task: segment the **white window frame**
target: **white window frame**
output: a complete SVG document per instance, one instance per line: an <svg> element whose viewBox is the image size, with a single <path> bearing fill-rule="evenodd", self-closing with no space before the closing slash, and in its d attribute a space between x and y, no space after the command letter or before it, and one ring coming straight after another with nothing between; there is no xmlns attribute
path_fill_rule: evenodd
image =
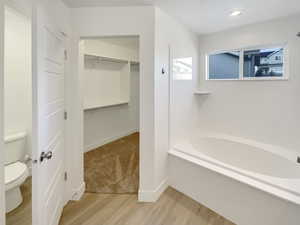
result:
<svg viewBox="0 0 300 225"><path fill-rule="evenodd" d="M269 81L278 80L280 81L289 79L289 73L288 69L289 67L289 63L288 44L286 43L281 44L263 45L248 47L243 48L226 50L210 52L205 55L205 77L207 81L260 81ZM244 52L247 51L261 49L267 49L270 48L283 48L284 52L283 59L283 75L280 77L244 77ZM239 51L240 53L239 66L239 76L238 78L220 79L210 79L209 76L209 56L212 55L225 53L229 52L233 52L235 51Z"/></svg>

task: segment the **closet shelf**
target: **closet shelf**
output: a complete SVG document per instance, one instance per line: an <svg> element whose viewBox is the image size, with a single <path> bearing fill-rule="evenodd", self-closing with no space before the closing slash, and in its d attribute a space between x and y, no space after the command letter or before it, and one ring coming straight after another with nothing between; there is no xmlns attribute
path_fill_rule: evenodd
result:
<svg viewBox="0 0 300 225"><path fill-rule="evenodd" d="M116 106L129 104L129 101L117 101L117 102L106 104L100 105L86 106L84 107L84 111L97 109L111 107Z"/></svg>
<svg viewBox="0 0 300 225"><path fill-rule="evenodd" d="M107 57L95 55L87 54L84 55L86 59L95 59L99 61L108 62L121 63L128 64L129 62L129 61L121 59Z"/></svg>
<svg viewBox="0 0 300 225"><path fill-rule="evenodd" d="M211 93L211 92L203 90L197 90L193 93L196 95L210 95Z"/></svg>

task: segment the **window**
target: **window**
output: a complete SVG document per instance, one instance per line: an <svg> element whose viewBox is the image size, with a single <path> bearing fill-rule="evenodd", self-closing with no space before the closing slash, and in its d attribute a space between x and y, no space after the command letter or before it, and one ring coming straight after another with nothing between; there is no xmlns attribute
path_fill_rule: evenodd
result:
<svg viewBox="0 0 300 225"><path fill-rule="evenodd" d="M282 77L283 75L283 57L284 49L282 48L267 48L263 49L258 49L246 51L244 51L244 77Z"/></svg>
<svg viewBox="0 0 300 225"><path fill-rule="evenodd" d="M243 49L239 50L231 51L215 54L211 54L207 56L207 80L231 80L233 79L238 80L275 79L287 79L284 69L285 65L286 48L282 47L268 47L266 48L261 48Z"/></svg>
<svg viewBox="0 0 300 225"><path fill-rule="evenodd" d="M227 52L216 54L210 55L208 61L209 59L209 79L238 79L239 77L239 67L240 55L240 51L230 51L232 52Z"/></svg>

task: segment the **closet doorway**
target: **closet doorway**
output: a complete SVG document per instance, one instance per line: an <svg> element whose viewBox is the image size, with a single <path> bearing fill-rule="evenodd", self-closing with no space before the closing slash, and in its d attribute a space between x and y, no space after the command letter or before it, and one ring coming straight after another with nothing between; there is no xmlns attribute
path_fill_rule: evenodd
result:
<svg viewBox="0 0 300 225"><path fill-rule="evenodd" d="M84 177L86 185L86 192L90 193L111 194L137 194L139 186L139 113L140 93L139 89L140 85L139 66L139 36L114 36L112 37L86 38L81 40L80 47L82 66L81 71L83 79L83 87L84 97L83 101L84 111L84 144L85 148L84 159Z"/></svg>

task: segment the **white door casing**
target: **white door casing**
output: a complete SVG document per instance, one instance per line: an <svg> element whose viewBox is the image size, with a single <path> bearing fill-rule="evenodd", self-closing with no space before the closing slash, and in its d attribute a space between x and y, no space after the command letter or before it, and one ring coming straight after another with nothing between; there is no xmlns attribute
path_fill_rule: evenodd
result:
<svg viewBox="0 0 300 225"><path fill-rule="evenodd" d="M4 98L4 4L3 0L0 0L0 138L0 190L0 224L5 224L5 193L4 174L4 122L4 102L3 104Z"/></svg>
<svg viewBox="0 0 300 225"><path fill-rule="evenodd" d="M33 135L34 139L33 152L33 157L36 161L33 165L33 225L57 225L59 221L65 201L64 197L65 185L64 175L65 171L65 122L64 118L65 104L65 40L64 34L60 32L55 23L54 12L51 12L51 5L49 8L50 1L38 1L33 14L33 112L33 117L37 117L33 125ZM48 156L42 162L40 158L43 152Z"/></svg>

